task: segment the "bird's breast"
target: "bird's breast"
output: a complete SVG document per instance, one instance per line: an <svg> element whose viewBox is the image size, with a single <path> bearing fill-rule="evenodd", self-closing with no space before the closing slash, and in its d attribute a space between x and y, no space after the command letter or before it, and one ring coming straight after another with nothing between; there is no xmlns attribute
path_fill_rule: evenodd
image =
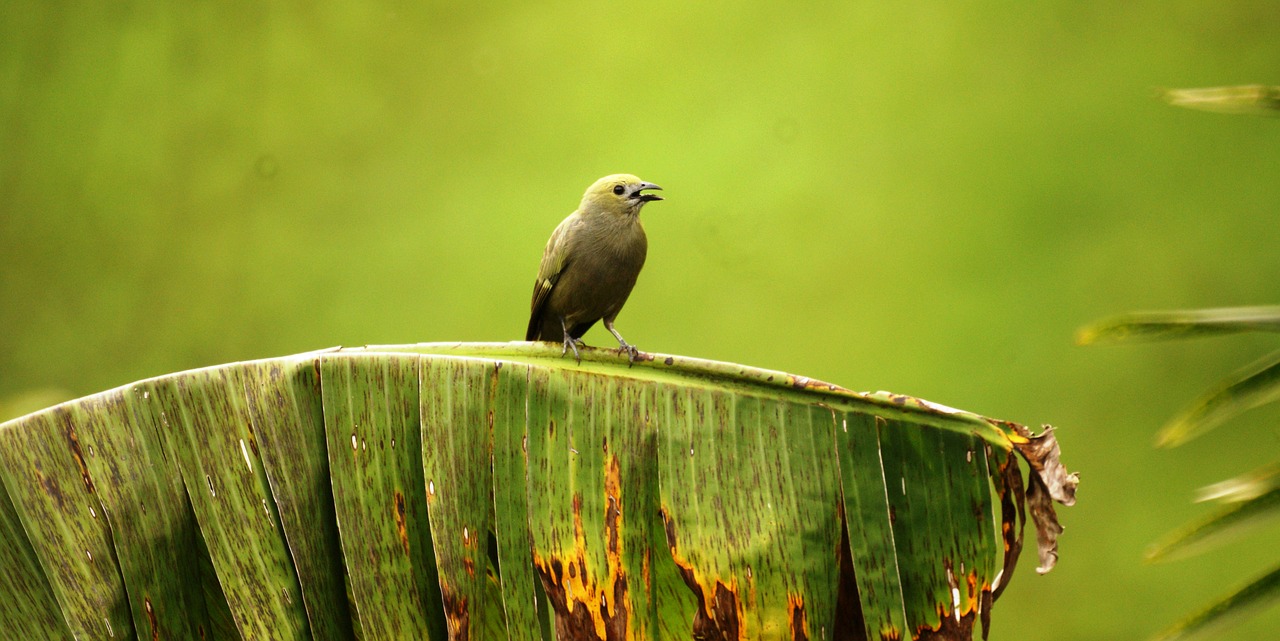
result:
<svg viewBox="0 0 1280 641"><path fill-rule="evenodd" d="M559 310L572 320L594 320L617 311L626 301L644 264L648 243L638 221L631 225L607 227L600 225L580 230L570 251L570 261L552 293L552 307Z"/></svg>

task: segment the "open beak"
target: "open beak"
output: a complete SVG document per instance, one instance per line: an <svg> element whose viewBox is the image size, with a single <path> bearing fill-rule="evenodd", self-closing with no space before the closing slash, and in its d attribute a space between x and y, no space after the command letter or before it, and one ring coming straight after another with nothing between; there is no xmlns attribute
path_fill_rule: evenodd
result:
<svg viewBox="0 0 1280 641"><path fill-rule="evenodd" d="M663 200L663 198L655 194L641 193L646 190L661 190L662 188L656 184L645 182L641 182L631 194L631 198L636 199L642 202L657 201Z"/></svg>

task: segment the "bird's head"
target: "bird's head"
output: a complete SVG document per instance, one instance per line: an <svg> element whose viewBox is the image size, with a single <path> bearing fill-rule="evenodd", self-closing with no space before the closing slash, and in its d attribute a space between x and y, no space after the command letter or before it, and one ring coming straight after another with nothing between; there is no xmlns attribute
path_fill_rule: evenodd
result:
<svg viewBox="0 0 1280 641"><path fill-rule="evenodd" d="M647 190L662 190L660 186L642 180L634 175L624 174L616 174L601 178L589 187L583 196L582 207L618 214L638 215L641 208L646 202L662 200L660 196L643 192Z"/></svg>

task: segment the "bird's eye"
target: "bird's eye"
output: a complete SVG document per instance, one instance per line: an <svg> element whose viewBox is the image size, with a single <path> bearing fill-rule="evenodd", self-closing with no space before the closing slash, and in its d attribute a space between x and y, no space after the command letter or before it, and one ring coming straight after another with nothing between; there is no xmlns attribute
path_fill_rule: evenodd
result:
<svg viewBox="0 0 1280 641"><path fill-rule="evenodd" d="M617 195L622 195L626 189L621 185L615 185L613 189L613 193Z"/></svg>

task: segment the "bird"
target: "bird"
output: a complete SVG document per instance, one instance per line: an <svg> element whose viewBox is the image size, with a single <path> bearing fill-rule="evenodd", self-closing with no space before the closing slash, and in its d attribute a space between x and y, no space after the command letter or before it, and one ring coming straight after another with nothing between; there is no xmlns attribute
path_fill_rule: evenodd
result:
<svg viewBox="0 0 1280 641"><path fill-rule="evenodd" d="M630 295L647 256L647 238L638 216L645 203L663 200L660 196L644 192L663 189L630 174L612 174L599 179L586 190L578 207L555 228L546 245L534 285L526 341L561 342L563 357L571 348L576 359L581 362L578 346L585 346L581 338L595 323L602 320L605 327L619 342L619 351L627 353L630 362L634 362L640 352L625 340L613 323Z"/></svg>

